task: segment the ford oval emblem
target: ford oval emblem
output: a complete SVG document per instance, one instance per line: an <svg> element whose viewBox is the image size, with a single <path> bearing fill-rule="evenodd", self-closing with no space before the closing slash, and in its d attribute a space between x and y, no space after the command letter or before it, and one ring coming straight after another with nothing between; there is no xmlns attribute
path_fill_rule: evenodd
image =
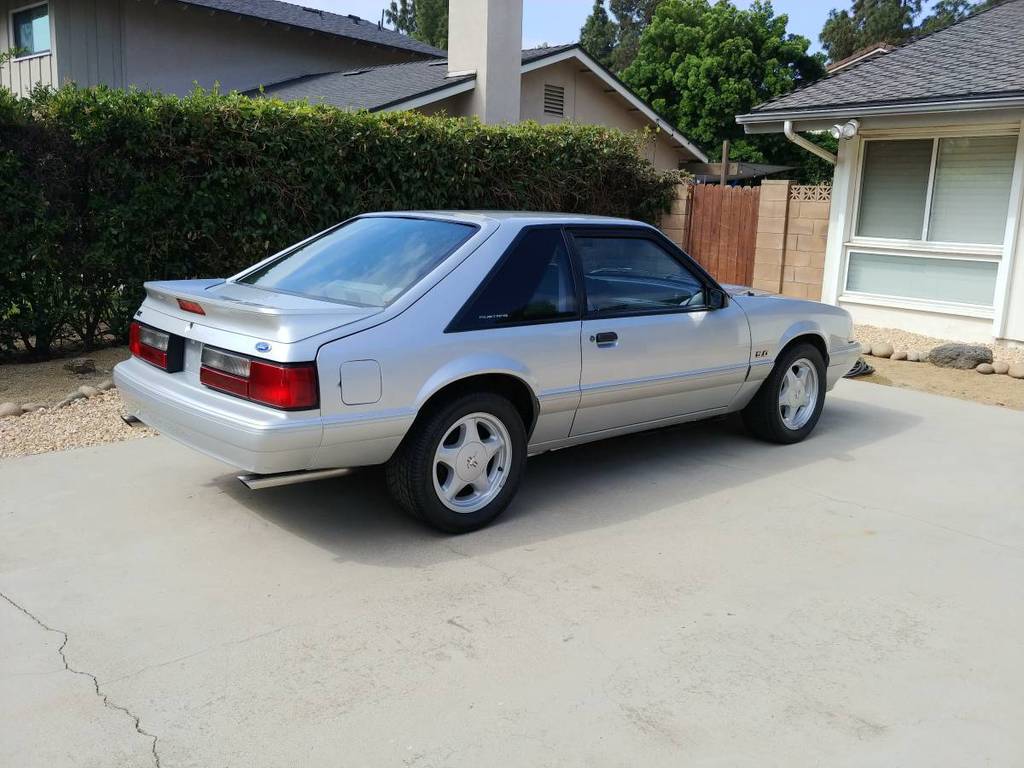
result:
<svg viewBox="0 0 1024 768"><path fill-rule="evenodd" d="M271 351L271 345L266 342L259 342L254 345L257 352L264 353Z"/></svg>

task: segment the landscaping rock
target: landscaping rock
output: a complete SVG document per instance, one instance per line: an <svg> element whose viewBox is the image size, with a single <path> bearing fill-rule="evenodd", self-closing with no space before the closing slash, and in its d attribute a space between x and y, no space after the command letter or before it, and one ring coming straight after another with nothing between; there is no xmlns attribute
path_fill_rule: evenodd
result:
<svg viewBox="0 0 1024 768"><path fill-rule="evenodd" d="M72 402L76 400L83 399L87 396L78 391L76 391L71 393L65 398L57 404L56 408L61 408L66 406Z"/></svg>
<svg viewBox="0 0 1024 768"><path fill-rule="evenodd" d="M872 355L877 357L886 358L891 357L894 351L893 346L890 344L885 342L872 345Z"/></svg>
<svg viewBox="0 0 1024 768"><path fill-rule="evenodd" d="M892 360L907 360L908 356L908 352L904 350L894 350L891 357Z"/></svg>
<svg viewBox="0 0 1024 768"><path fill-rule="evenodd" d="M6 402L0 405L0 418L18 416L22 416L22 409L20 405L12 402Z"/></svg>
<svg viewBox="0 0 1024 768"><path fill-rule="evenodd" d="M93 397L99 394L100 390L95 387L87 385L84 385L79 387L77 391L86 397Z"/></svg>
<svg viewBox="0 0 1024 768"><path fill-rule="evenodd" d="M940 367L952 368L965 370L975 368L980 364L985 363L991 364L993 360L992 350L982 345L978 345L955 343L948 343L937 346L930 351L928 361Z"/></svg>
<svg viewBox="0 0 1024 768"><path fill-rule="evenodd" d="M986 375L990 375L995 373L993 365L988 363L981 363L975 369L978 373Z"/></svg>
<svg viewBox="0 0 1024 768"><path fill-rule="evenodd" d="M1024 379L1024 363L1019 363L1009 366L1008 371L1008 375L1013 378L1020 379Z"/></svg>
<svg viewBox="0 0 1024 768"><path fill-rule="evenodd" d="M23 413L28 413L37 411L41 410L45 410L46 406L44 404L36 403L24 403L21 407Z"/></svg>
<svg viewBox="0 0 1024 768"><path fill-rule="evenodd" d="M64 368L69 371L76 374L87 374L96 372L96 364L94 359L90 358L77 358L65 363Z"/></svg>
<svg viewBox="0 0 1024 768"><path fill-rule="evenodd" d="M921 357L919 352L915 350L912 350L907 352L907 360L913 362L920 362Z"/></svg>
<svg viewBox="0 0 1024 768"><path fill-rule="evenodd" d="M864 343L860 343L860 350L862 355L871 355L871 350L872 348L870 344Z"/></svg>
<svg viewBox="0 0 1024 768"><path fill-rule="evenodd" d="M103 380L99 383L95 385L96 389L102 391L106 391L114 388L114 383L112 378L108 378Z"/></svg>
<svg viewBox="0 0 1024 768"><path fill-rule="evenodd" d="M994 373L1004 375L1008 373L1009 368L1009 364L1005 362L997 361L992 364L993 365Z"/></svg>

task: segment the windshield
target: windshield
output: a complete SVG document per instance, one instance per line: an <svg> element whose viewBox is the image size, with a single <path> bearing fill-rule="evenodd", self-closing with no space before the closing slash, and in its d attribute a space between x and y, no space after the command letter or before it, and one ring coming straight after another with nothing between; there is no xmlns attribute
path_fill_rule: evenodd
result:
<svg viewBox="0 0 1024 768"><path fill-rule="evenodd" d="M392 217L370 217L355 220L240 278L238 282L270 290L364 306L384 307L392 303L439 264L474 233L476 227L446 221Z"/></svg>

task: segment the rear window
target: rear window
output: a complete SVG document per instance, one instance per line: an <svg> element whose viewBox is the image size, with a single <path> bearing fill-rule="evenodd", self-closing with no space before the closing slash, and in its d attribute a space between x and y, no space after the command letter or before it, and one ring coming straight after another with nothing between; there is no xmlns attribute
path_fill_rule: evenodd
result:
<svg viewBox="0 0 1024 768"><path fill-rule="evenodd" d="M240 278L238 282L269 290L363 306L383 307L392 303L437 266L473 234L476 228L469 225L437 220L390 217L369 217L355 220Z"/></svg>

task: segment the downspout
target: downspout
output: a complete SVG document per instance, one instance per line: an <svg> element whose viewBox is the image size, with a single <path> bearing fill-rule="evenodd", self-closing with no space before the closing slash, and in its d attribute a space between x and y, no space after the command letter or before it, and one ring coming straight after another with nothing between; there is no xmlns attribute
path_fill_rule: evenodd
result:
<svg viewBox="0 0 1024 768"><path fill-rule="evenodd" d="M795 133L793 129L793 124L791 120L784 121L784 135L790 142L795 144L805 150L812 153L828 162L834 166L837 164L837 156L829 152L818 145Z"/></svg>

